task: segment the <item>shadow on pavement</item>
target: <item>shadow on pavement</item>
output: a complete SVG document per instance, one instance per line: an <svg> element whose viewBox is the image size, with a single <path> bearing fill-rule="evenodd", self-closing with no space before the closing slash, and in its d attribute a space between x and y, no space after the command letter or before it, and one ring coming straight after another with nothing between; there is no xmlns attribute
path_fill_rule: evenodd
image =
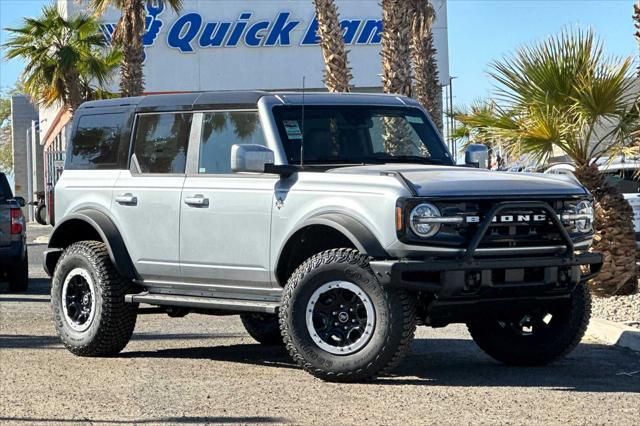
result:
<svg viewBox="0 0 640 426"><path fill-rule="evenodd" d="M197 359L205 360L224 361L263 366L267 366L283 368L298 368L296 364L290 358L284 347L280 346L266 346L258 344L237 344L226 346L201 347L183 348L162 349L155 351L146 351L126 352L121 354L121 357L128 358L164 358Z"/></svg>
<svg viewBox="0 0 640 426"><path fill-rule="evenodd" d="M496 362L481 352L471 340L461 339L418 339L412 346L412 353L395 372L393 376L376 379L373 383L383 385L410 385L476 387L535 387L584 392L640 392L640 376L626 376L622 373L639 369L640 357L634 353L597 344L582 344L568 357L546 367L509 367ZM214 360L283 368L298 368L282 347L267 347L257 344L238 344L229 346L162 349L155 351L125 352L119 356L126 358L169 358Z"/></svg>
<svg viewBox="0 0 640 426"><path fill-rule="evenodd" d="M62 349L64 348L58 336L50 335L20 335L0 334L0 348L11 349ZM223 339L247 337L243 334L221 333L215 334L174 334L148 333L136 334L135 332L131 339L132 342L139 341L149 341L178 340ZM128 353L123 353L122 357L127 357Z"/></svg>
<svg viewBox="0 0 640 426"><path fill-rule="evenodd" d="M27 292L15 293L10 293L9 288L8 282L0 281L0 301L10 301L3 298L2 299L2 295L7 294L18 297L36 295L45 295L49 296L51 290L50 283L50 279L35 278L29 279L29 286ZM48 301L48 298L41 300L36 301Z"/></svg>
<svg viewBox="0 0 640 426"><path fill-rule="evenodd" d="M264 424L285 423L288 419L273 417L256 416L236 417L200 417L187 416L183 417L170 417L151 419L108 420L100 419L90 419L86 418L78 419L34 418L28 417L0 417L0 422L49 423L77 424L81 423L120 424L155 424L159 423L180 424Z"/></svg>

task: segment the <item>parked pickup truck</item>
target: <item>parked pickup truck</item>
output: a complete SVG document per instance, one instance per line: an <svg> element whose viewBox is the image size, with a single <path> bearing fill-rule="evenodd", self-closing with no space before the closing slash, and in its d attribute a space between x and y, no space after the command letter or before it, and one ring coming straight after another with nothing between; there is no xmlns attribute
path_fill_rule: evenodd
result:
<svg viewBox="0 0 640 426"><path fill-rule="evenodd" d="M14 197L10 186L4 173L0 173L0 276L4 277L9 283L9 287L11 291L26 291L28 286L28 265L26 235L26 225L24 216L21 208L25 206L25 200L21 197Z"/></svg>
<svg viewBox="0 0 640 426"><path fill-rule="evenodd" d="M75 113L65 169L55 189L55 225L43 263L52 280L51 300L56 328L67 349L79 356L110 356L122 351L131 337L139 310L150 304L174 317L192 313L240 315L248 333L263 344L284 344L295 361L308 372L327 381L358 381L393 370L407 353L417 325L443 327L452 323L465 323L480 348L501 362L517 365L543 365L569 353L581 339L589 322L591 298L585 282L601 268L602 255L588 252L593 236L592 195L571 176L527 175L486 171L487 147L470 146L466 166L457 166L430 118L415 100L395 95L240 92L209 92L94 101L83 104Z"/></svg>

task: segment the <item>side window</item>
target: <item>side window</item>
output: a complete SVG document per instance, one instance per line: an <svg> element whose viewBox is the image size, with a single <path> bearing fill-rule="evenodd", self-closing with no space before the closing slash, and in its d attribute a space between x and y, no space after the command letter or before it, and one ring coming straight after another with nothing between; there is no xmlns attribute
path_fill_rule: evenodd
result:
<svg viewBox="0 0 640 426"><path fill-rule="evenodd" d="M218 112L204 113L200 148L199 173L204 174L232 174L230 162L231 148L233 144L251 144L266 145L257 111L237 112Z"/></svg>
<svg viewBox="0 0 640 426"><path fill-rule="evenodd" d="M181 174L185 172L187 153L192 117L192 113L160 113L158 114L145 114L138 116L134 149L135 156L142 173Z"/></svg>
<svg viewBox="0 0 640 426"><path fill-rule="evenodd" d="M80 117L76 129L72 142L70 164L72 168L91 169L99 168L106 169L117 169L119 164L119 157L120 147L122 140L122 129L127 118L127 114L121 113L114 113L110 114L105 114L87 115Z"/></svg>

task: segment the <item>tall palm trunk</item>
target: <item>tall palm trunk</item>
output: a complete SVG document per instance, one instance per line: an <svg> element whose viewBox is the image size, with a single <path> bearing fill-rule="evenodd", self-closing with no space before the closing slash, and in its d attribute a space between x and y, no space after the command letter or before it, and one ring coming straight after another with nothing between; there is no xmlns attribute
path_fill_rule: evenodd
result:
<svg viewBox="0 0 640 426"><path fill-rule="evenodd" d="M442 89L439 83L439 79L432 28L435 17L435 11L429 0L415 0L416 11L413 18L412 33L412 52L414 71L414 96L425 108L431 116L438 128L442 131L443 127L442 118Z"/></svg>
<svg viewBox="0 0 640 426"><path fill-rule="evenodd" d="M383 27L381 53L382 59L382 79L384 92L408 96L412 95L411 56L411 32L412 18L414 11L413 1L401 0L382 0ZM409 129L405 120L394 118L385 118L384 123L383 137L386 153L399 155L411 154L408 144Z"/></svg>
<svg viewBox="0 0 640 426"><path fill-rule="evenodd" d="M114 41L122 48L123 54L123 59L120 71L120 89L122 97L137 96L142 94L144 90L143 61L144 61L143 39L145 28L145 20L146 10L143 0L125 0L125 4L122 15L116 29L114 36Z"/></svg>
<svg viewBox="0 0 640 426"><path fill-rule="evenodd" d="M80 79L79 72L75 69L69 71L66 76L66 83L65 81L66 89L66 99L67 97L66 105L68 109L71 114L75 113L78 107L84 102L85 98L83 95L81 88L82 85Z"/></svg>
<svg viewBox="0 0 640 426"><path fill-rule="evenodd" d="M382 67L382 77L384 92L411 96L412 91L411 76L411 40L412 18L414 10L412 6L412 1L402 0L382 0L383 26L383 31L381 43Z"/></svg>
<svg viewBox="0 0 640 426"><path fill-rule="evenodd" d="M320 46L322 50L325 65L324 76L324 82L327 88L331 92L350 92L350 83L353 76L349 67L347 52L345 45L337 7L334 0L314 0L316 15L318 23L318 34L320 38Z"/></svg>
<svg viewBox="0 0 640 426"><path fill-rule="evenodd" d="M592 251L604 253L604 263L601 273L590 283L594 293L600 295L631 294L637 289L638 283L637 277L635 233L632 221L633 211L628 202L614 189L605 184L604 177L597 167L593 165L577 165L576 170L576 176L595 197L595 226L596 230Z"/></svg>
<svg viewBox="0 0 640 426"><path fill-rule="evenodd" d="M636 4L634 4L634 13L633 18L635 22L635 30L636 28L635 37L638 44L639 52L640 50L640 0L638 0ZM638 75L640 78L640 64L638 67Z"/></svg>

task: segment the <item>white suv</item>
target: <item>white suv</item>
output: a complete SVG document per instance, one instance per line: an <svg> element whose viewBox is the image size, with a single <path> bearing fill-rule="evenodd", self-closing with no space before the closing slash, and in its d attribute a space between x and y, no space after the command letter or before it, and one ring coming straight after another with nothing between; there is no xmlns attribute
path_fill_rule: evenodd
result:
<svg viewBox="0 0 640 426"><path fill-rule="evenodd" d="M569 352L580 340L590 318L590 298L585 282L601 268L602 256L587 252L593 237L592 197L574 178L489 172L486 168L487 147L470 146L466 167L457 167L429 117L416 101L405 97L381 95L220 92L153 96L90 102L76 110L65 169L55 191L56 224L45 257L45 268L52 276L52 304L56 328L68 350L82 356L113 356L125 347L134 329L137 313L150 304L174 317L191 313L240 314L247 331L262 344L285 344L293 359L311 374L327 380L348 381L361 380L393 369L402 359L411 344L416 324L438 327L466 322L475 341L487 353L506 364L543 365Z"/></svg>

